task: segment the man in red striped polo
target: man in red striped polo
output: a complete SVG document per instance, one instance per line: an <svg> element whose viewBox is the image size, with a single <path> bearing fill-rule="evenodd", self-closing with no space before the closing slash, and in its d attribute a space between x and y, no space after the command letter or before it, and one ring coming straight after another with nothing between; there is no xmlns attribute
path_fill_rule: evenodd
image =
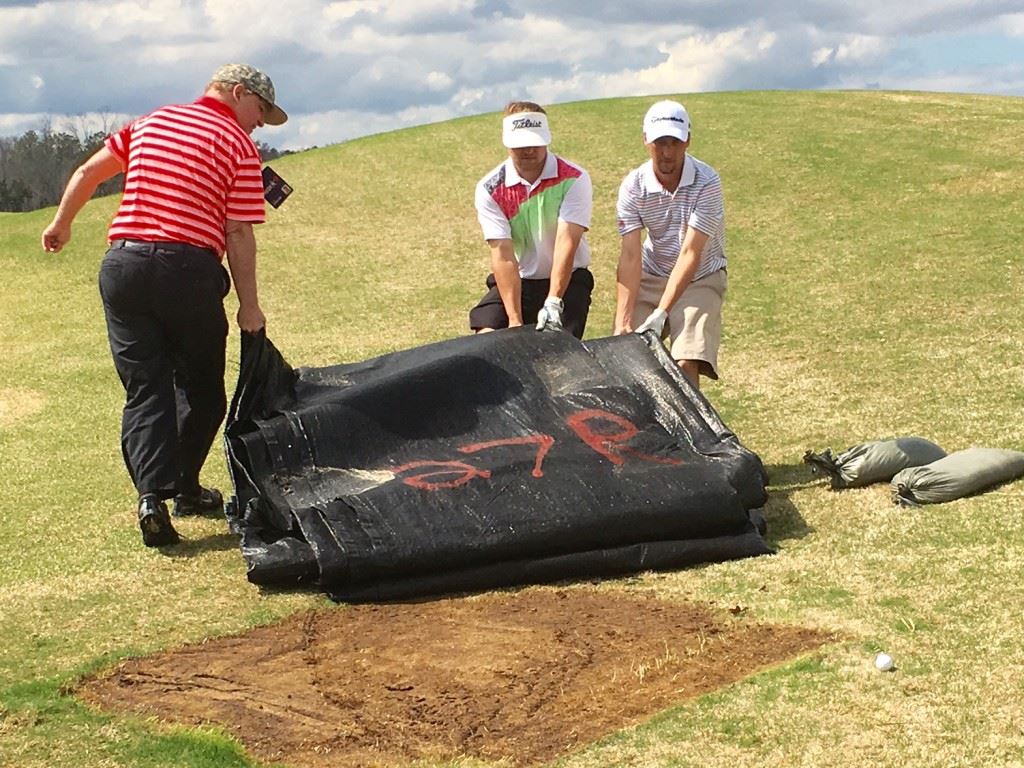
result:
<svg viewBox="0 0 1024 768"><path fill-rule="evenodd" d="M486 281L488 292L470 312L470 328L477 333L536 322L538 329L566 330L579 338L583 336L594 284L589 268L590 251L585 235L590 223L592 204L592 185L587 171L547 150L551 137L546 112L535 102L513 101L506 106L503 121L503 142L510 156L482 179L476 187L475 202L479 222L491 254L491 272Z"/></svg>
<svg viewBox="0 0 1024 768"><path fill-rule="evenodd" d="M644 141L650 160L627 174L620 186L617 207L618 228L621 236L621 251L617 274L617 302L614 333L654 331L659 337L670 334L672 355L690 383L699 388L699 376L718 379L717 359L721 333L721 312L727 285L724 231L725 227L724 204L720 179L715 169L688 154L692 128L684 106L668 99L651 106L643 121ZM647 238L641 242L642 230L647 229Z"/></svg>
<svg viewBox="0 0 1024 768"><path fill-rule="evenodd" d="M73 219L102 182L122 172L125 176L123 199L108 231L109 248L100 268L99 281L113 361L126 392L121 441L125 463L139 495L138 522L145 546L162 546L179 542L165 502L173 497L175 516L221 512L224 503L220 492L200 486L199 475L226 410L224 379L227 320L222 302L232 283L222 263L225 251L239 304L237 322L242 331L256 333L266 321L258 300L254 225L265 221L260 155L250 135L257 126L283 124L288 116L277 106L271 78L248 64L230 64L217 69L201 98L190 104L166 106L135 120L116 133L72 175L54 217L41 236L44 250L57 253L70 239Z"/></svg>

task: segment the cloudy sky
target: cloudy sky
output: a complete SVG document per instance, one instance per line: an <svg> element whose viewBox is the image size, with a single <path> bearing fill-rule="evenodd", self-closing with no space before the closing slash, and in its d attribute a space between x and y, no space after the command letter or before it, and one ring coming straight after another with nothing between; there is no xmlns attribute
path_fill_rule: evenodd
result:
<svg viewBox="0 0 1024 768"><path fill-rule="evenodd" d="M260 129L255 137L283 150L321 146L372 133L499 109L510 98L529 98L546 104L593 98L722 90L874 88L969 92L1024 96L1024 0L663 0L283 0L274 3L249 0L118 0L29 2L0 0L0 135L15 135L46 123L63 130L66 115L79 121L91 115L105 123L141 114L161 104L194 100L218 64L245 60L269 72L290 119L284 127Z"/></svg>

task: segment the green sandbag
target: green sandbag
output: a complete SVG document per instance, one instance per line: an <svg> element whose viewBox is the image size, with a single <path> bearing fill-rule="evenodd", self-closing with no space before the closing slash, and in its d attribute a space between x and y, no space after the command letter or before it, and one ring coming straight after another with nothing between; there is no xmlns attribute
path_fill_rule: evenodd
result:
<svg viewBox="0 0 1024 768"><path fill-rule="evenodd" d="M812 472L822 472L829 475L832 489L854 488L891 480L895 474L907 468L928 464L946 456L945 451L937 445L921 437L902 437L893 439L868 442L851 447L834 457L830 448L819 454L807 451L804 456L803 461L811 466Z"/></svg>
<svg viewBox="0 0 1024 768"><path fill-rule="evenodd" d="M985 448L971 448L956 452L927 465L909 468L898 473L892 480L891 485L894 502L904 506L914 506L951 501L1021 477L1024 473L1024 452L1003 449Z"/></svg>

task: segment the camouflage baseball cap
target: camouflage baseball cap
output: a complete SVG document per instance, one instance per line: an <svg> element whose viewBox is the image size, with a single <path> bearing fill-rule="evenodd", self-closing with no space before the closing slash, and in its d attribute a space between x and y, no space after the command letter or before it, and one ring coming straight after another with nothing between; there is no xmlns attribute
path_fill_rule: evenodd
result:
<svg viewBox="0 0 1024 768"><path fill-rule="evenodd" d="M217 69L210 81L231 84L240 84L253 93L259 96L271 106L265 120L267 125L280 125L286 122L287 115L275 102L275 91L271 79L264 73L249 64L226 64Z"/></svg>

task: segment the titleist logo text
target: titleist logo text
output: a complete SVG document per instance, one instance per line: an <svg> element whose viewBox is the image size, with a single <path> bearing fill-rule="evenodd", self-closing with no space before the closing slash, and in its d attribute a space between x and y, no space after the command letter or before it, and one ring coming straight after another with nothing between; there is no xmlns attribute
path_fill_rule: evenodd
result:
<svg viewBox="0 0 1024 768"><path fill-rule="evenodd" d="M542 128L542 123L541 121L529 118L520 118L512 121L512 126L513 130L527 128Z"/></svg>

